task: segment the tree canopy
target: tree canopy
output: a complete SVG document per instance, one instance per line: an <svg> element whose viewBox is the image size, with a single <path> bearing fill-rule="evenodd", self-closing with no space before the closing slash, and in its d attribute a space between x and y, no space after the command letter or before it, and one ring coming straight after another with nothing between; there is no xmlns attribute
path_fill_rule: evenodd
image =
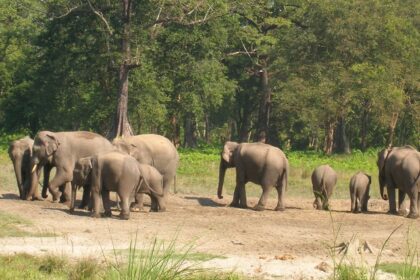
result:
<svg viewBox="0 0 420 280"><path fill-rule="evenodd" d="M154 133L165 135L177 145L193 147L200 143L219 144L228 139L239 141L264 141L284 148L322 150L328 153L380 147L390 144L420 146L420 15L420 2L413 0L380 1L344 0L259 0L147 1L71 0L38 1L34 0L0 0L0 133L25 133L33 135L39 130L91 130L112 137L131 134Z"/></svg>

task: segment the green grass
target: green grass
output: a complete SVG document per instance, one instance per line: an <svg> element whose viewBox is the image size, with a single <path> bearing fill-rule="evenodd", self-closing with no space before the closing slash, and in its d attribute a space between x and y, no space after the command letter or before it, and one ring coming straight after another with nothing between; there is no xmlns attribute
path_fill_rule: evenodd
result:
<svg viewBox="0 0 420 280"><path fill-rule="evenodd" d="M376 163L376 159L378 150L372 149L364 153L356 151L349 155L333 155L329 156L322 153L310 151L306 152L296 151L288 151L287 156L290 164L289 181L287 195L295 197L313 197L312 187L310 178L313 170L318 166L322 164L329 164L338 172L338 182L332 198L348 198L349 194L348 185L351 177L358 171L364 171L372 176L371 197L379 197L379 190L377 178L378 174ZM177 190L182 193L191 194L204 194L209 195L216 194L217 189L220 155L221 150L216 148L207 148L203 149L180 149L180 166L177 173ZM228 169L225 177L224 192L232 195L235 184L235 173L234 169ZM251 183L247 183L247 196L261 196L261 187ZM272 198L276 197L275 191L271 191Z"/></svg>
<svg viewBox="0 0 420 280"><path fill-rule="evenodd" d="M420 267L418 266L413 266L409 264L405 263L384 263L379 266L381 270L390 273L397 275L399 279L410 280L415 280L420 279Z"/></svg>
<svg viewBox="0 0 420 280"><path fill-rule="evenodd" d="M7 213L3 211L0 211L0 238L7 237L23 237L27 236L36 237L53 237L57 235L49 232L36 232L28 231L23 228L29 228L33 225L30 221L18 216Z"/></svg>
<svg viewBox="0 0 420 280"><path fill-rule="evenodd" d="M349 198L348 185L351 177L358 171L364 171L372 176L371 197L379 197L379 190L377 178L378 173L376 163L377 150L369 150L365 153L355 151L349 155L336 155L328 156L318 152L309 151L305 152L297 151L287 151L290 166L287 196L311 198L313 195L310 177L314 168L322 164L329 164L338 172L338 181L332 198ZM215 195L217 191L220 154L220 148L202 148L198 149L179 149L180 165L177 172L176 185L179 192L184 194L207 195ZM17 193L16 183L13 168L6 151L0 149L0 169L5 172L0 172L0 191ZM225 176L224 193L232 195L235 184L235 169L228 169ZM260 197L261 193L261 187L248 182L246 190L248 196ZM272 198L276 198L276 193L274 190L270 193Z"/></svg>
<svg viewBox="0 0 420 280"><path fill-rule="evenodd" d="M332 279L337 280L368 280L369 276L368 272L365 268L352 265L340 264L337 268L335 277Z"/></svg>

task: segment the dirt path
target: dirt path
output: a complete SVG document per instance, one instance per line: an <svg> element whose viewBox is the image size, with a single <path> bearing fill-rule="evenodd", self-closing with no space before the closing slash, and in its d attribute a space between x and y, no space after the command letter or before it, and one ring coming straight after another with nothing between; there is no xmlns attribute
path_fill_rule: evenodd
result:
<svg viewBox="0 0 420 280"><path fill-rule="evenodd" d="M387 201L371 200L369 205L371 214L352 214L348 212L349 200L332 200L332 213L313 210L311 199L287 198L287 209L283 212L268 210L262 212L226 207L231 198L227 196L222 201L213 196L206 197L191 195L172 195L169 200L168 211L163 213L134 212L129 221L122 221L116 218L92 219L87 211L78 210L77 215L70 215L66 206L45 201L28 202L11 199L9 194L3 194L0 204L1 210L32 220L35 225L27 229L39 232L55 233L58 237L28 238L0 238L0 253L26 252L31 254L54 253L76 256L102 256L102 253L114 249L126 249L137 234L139 247L148 245L156 237L162 240L172 240L176 237L179 244L195 244L195 251L226 256L228 259L214 259L203 265L238 271L265 278L278 277L288 279L292 276L297 279L318 279L329 275L314 267L323 262L332 262L326 247L333 244L332 219L336 228L341 227L337 239L338 243L350 240L354 234L361 242L366 241L373 247L373 254L366 254L363 258L373 264L380 247L389 235L399 224L403 225L392 237L382 256L386 261L401 261L404 257L407 228L420 229L420 219L414 221L401 217L386 215ZM249 198L248 205L255 205L257 198ZM273 209L276 201L270 200L267 209Z"/></svg>

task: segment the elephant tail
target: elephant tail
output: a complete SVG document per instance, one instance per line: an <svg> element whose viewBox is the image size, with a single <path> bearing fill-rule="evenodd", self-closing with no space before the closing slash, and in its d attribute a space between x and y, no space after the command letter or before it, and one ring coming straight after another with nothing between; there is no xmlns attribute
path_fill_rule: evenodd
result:
<svg viewBox="0 0 420 280"><path fill-rule="evenodd" d="M147 188L153 193L158 196L162 197L164 196L163 192L162 194L157 192L151 188L149 184L146 179L142 176L140 176L140 177L137 189L140 190L140 187L143 182L144 182Z"/></svg>
<svg viewBox="0 0 420 280"><path fill-rule="evenodd" d="M287 191L288 185L288 165L286 161L286 165L285 168L284 168L282 173L279 177L277 184L278 187L284 187L284 190Z"/></svg>
<svg viewBox="0 0 420 280"><path fill-rule="evenodd" d="M174 177L174 194L178 193L177 192L176 185L176 174Z"/></svg>

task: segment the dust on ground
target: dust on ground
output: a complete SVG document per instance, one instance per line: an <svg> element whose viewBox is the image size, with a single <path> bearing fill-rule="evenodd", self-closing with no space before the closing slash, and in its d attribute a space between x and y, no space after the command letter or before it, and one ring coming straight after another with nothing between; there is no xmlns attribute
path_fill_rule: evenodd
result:
<svg viewBox="0 0 420 280"><path fill-rule="evenodd" d="M392 231L402 225L392 236L381 256L382 261L403 261L407 240L407 229L420 229L420 219L413 220L398 216L386 215L388 205L386 201L370 199L368 214L354 214L349 212L350 204L349 200L331 199L332 212L314 210L312 205L313 199L286 197L286 210L282 212L273 211L276 201L270 200L265 211L259 212L248 209L242 209L227 207L232 197L226 196L221 200L214 196L205 196L190 194L173 194L169 196L167 211L162 213L140 212L132 212L129 221L118 220L118 210L113 211L114 218L91 219L89 211L77 210L75 215L70 214L66 205L53 203L49 201L20 201L13 194L0 193L0 210L32 220L33 225L24 229L31 231L53 233L56 237L22 237L0 238L0 254L26 253L35 254L60 254L75 257L92 257L103 258L114 249L127 249L137 236L137 247L148 247L155 238L167 241L175 240L180 246L193 244L195 251L225 257L203 262L203 266L243 273L252 277L284 279L319 279L328 277L332 271L332 260L328 248L334 244L333 226L337 233L336 244L356 239L362 243L367 241L374 253L364 253L356 258L373 265L381 247ZM259 198L248 198L248 206L254 206ZM380 279L392 279L390 275L383 274Z"/></svg>

